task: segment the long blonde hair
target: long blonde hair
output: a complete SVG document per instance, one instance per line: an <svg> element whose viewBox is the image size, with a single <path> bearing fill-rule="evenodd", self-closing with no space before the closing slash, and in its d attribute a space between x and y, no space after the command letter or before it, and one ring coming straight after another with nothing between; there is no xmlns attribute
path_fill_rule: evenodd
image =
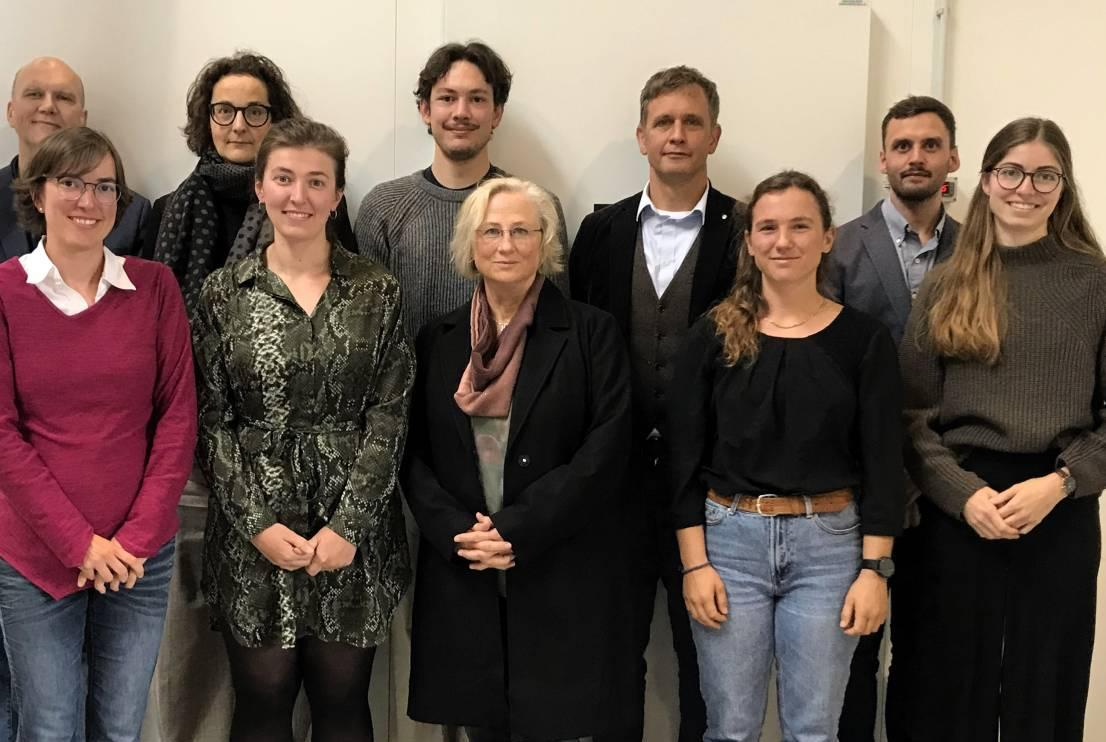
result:
<svg viewBox="0 0 1106 742"><path fill-rule="evenodd" d="M763 276L748 248L748 236L751 230L754 210L757 202L767 194L783 192L791 188L802 190L810 194L818 205L823 231L832 228L832 215L828 197L820 185L810 176L794 170L786 170L769 177L756 186L747 206L745 232L738 249L737 264L734 286L730 294L708 312L715 325L716 332L723 342L723 355L727 365L734 366L740 361L750 364L756 359L759 351L758 331L759 321L768 309L762 290ZM818 268L820 285L825 263L823 259Z"/></svg>
<svg viewBox="0 0 1106 742"><path fill-rule="evenodd" d="M982 182L1014 147L1033 141L1041 141L1054 153L1065 176L1059 201L1048 220L1048 232L1064 248L1083 253L1101 255L1101 249L1083 212L1073 170L1070 146L1061 129L1051 120L1040 118L1021 118L1007 124L992 138L985 151L981 167L981 184L976 187L969 205L968 215L959 232L952 255L948 262L934 271L931 303L919 332L927 331L933 348L939 355L992 365L998 361L1007 324L1006 289L1001 260L995 244L994 218L989 206L989 196L983 191Z"/></svg>

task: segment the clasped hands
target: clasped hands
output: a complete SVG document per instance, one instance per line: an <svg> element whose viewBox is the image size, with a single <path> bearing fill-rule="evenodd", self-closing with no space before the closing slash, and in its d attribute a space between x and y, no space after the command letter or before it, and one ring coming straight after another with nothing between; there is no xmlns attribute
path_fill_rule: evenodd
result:
<svg viewBox="0 0 1106 742"><path fill-rule="evenodd" d="M989 486L979 489L968 499L963 511L964 520L984 539L1016 539L1028 533L1040 523L1065 496L1060 475L1054 472L1045 476L1034 478L1018 483L999 493Z"/></svg>
<svg viewBox="0 0 1106 742"><path fill-rule="evenodd" d="M467 531L456 535L453 539L457 555L469 561L469 569L480 571L487 569L507 570L515 566L515 558L512 545L503 539L488 516L478 512L473 526Z"/></svg>
<svg viewBox="0 0 1106 742"><path fill-rule="evenodd" d="M322 527L311 539L306 539L282 524L277 523L263 530L251 539L251 543L274 565L286 571L305 570L308 575L314 576L323 571L332 571L348 566L356 555L356 546L328 527Z"/></svg>
<svg viewBox="0 0 1106 742"><path fill-rule="evenodd" d="M94 534L80 567L76 587L83 588L90 582L99 593L104 594L109 587L113 591L118 591L120 586L130 589L144 576L145 558L136 557L124 548L117 539L113 538L109 540Z"/></svg>

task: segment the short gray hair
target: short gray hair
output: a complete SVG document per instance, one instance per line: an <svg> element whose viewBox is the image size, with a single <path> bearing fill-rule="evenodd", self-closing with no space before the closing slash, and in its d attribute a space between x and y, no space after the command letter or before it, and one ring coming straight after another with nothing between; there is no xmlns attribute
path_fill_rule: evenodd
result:
<svg viewBox="0 0 1106 742"><path fill-rule="evenodd" d="M450 245L451 258L456 271L465 278L474 279L479 278L474 259L474 252L477 230L486 217L488 205L492 197L500 193L521 193L527 196L537 209L542 233L538 273L544 276L551 276L563 271L563 245L561 241L558 215L552 196L542 188L532 182L512 177L497 177L486 180L464 201L455 222L454 232Z"/></svg>
<svg viewBox="0 0 1106 742"><path fill-rule="evenodd" d="M640 94L640 123L643 127L646 123L648 104L654 99L665 93L690 85L697 85L702 89L707 100L712 125L717 123L720 111L720 100L716 84L695 68L681 65L658 71L647 80Z"/></svg>

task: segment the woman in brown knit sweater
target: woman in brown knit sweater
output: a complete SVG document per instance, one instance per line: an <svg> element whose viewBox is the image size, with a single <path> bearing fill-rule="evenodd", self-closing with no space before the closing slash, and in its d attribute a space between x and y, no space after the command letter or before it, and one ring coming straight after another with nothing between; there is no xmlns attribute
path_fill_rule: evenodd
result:
<svg viewBox="0 0 1106 742"><path fill-rule="evenodd" d="M900 351L905 387L908 470L921 491L921 524L903 536L897 548L912 552L897 576L892 634L894 649L888 703L889 740L996 741L1011 742L1082 741L1095 618L1095 592L1101 540L1097 497L1106 484L1106 429L1103 412L1106 365L1106 261L1081 209L1068 142L1057 125L1047 119L1027 118L1011 122L994 136L984 154L980 179L951 259L928 278L915 304Z"/></svg>

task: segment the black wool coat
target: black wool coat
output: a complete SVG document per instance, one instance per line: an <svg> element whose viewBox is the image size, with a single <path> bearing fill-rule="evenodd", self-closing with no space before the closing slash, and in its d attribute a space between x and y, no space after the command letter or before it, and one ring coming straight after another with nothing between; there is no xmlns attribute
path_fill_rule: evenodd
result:
<svg viewBox="0 0 1106 742"><path fill-rule="evenodd" d="M504 475L504 508L492 517L497 529L513 547L517 565L506 572L505 630L502 625L496 570L474 571L455 553L453 537L474 525L476 511L486 512L470 421L452 399L471 352L468 304L424 326L417 341L418 368L403 485L421 534L414 602L409 714L416 721L497 728L537 739L562 739L588 736L611 728L617 659L612 640L622 624L616 586L616 488L625 474L630 442L630 383L626 348L614 319L605 312L567 299L548 280L541 289L513 397Z"/></svg>

